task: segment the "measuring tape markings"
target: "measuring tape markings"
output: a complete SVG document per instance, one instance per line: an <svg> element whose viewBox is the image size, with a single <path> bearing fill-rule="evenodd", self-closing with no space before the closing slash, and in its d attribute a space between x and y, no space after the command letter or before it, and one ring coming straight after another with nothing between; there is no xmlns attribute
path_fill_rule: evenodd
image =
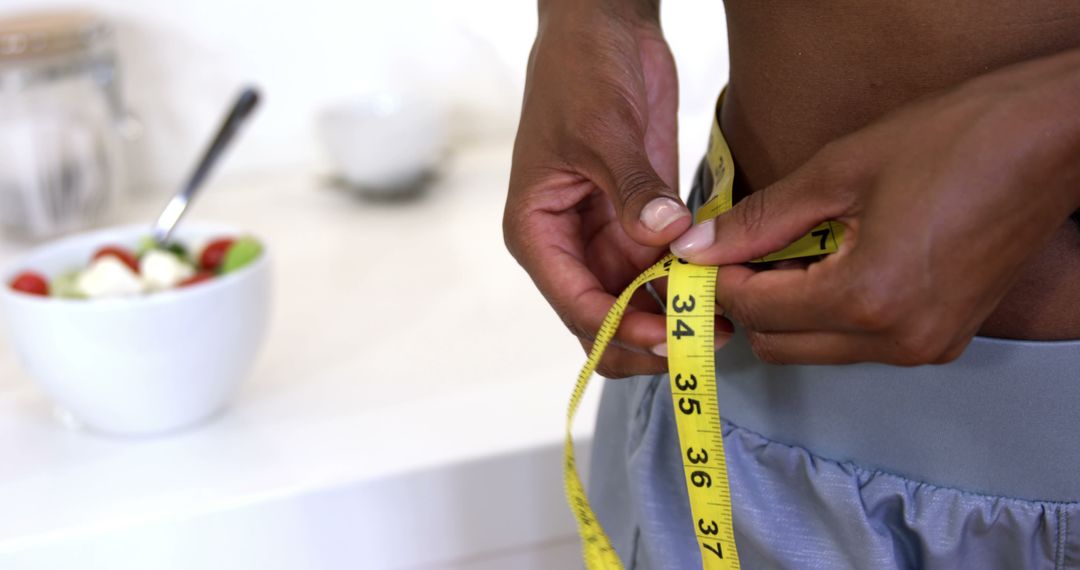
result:
<svg viewBox="0 0 1080 570"><path fill-rule="evenodd" d="M694 529L700 548L704 569L739 569L731 516L731 500L724 453L718 401L715 382L714 347L714 312L717 268L690 264L679 258L666 261L670 268L667 310L669 374L673 405Z"/></svg>
<svg viewBox="0 0 1080 570"><path fill-rule="evenodd" d="M725 459L715 378L714 322L717 267L694 265L669 254L639 275L619 296L605 318L574 387L568 408L564 454L564 478L568 501L577 521L582 541L584 559L588 570L622 570L623 566L590 505L576 468L571 429L584 393L605 349L613 338L634 293L647 282L668 276L667 337L670 386L694 531L699 545L703 570L739 570L739 563L734 536L731 498ZM718 111L714 117L706 160L712 175L713 187L709 198L694 215L696 224L715 217L731 208L734 173L732 155L720 129ZM835 252L843 238L844 225L828 220L783 249L752 261L763 262L821 255ZM724 100L721 93L717 111Z"/></svg>

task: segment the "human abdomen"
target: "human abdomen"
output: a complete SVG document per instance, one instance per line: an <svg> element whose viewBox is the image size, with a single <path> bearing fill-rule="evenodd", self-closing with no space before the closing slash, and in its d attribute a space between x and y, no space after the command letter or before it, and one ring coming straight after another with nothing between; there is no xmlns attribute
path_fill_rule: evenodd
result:
<svg viewBox="0 0 1080 570"><path fill-rule="evenodd" d="M746 192L761 189L796 169L826 143L858 129L907 102L1005 66L1080 46L1080 4L1045 1L1017 3L1003 1L943 3L928 0L879 3L854 0L807 2L730 0L726 2L731 60L731 80L722 118L724 131L732 147ZM1030 257L1021 277L980 330L980 334L1008 338L1039 339L1080 338L1080 288L1072 285L1080 281L1080 232L1071 221L1064 221L1047 246Z"/></svg>

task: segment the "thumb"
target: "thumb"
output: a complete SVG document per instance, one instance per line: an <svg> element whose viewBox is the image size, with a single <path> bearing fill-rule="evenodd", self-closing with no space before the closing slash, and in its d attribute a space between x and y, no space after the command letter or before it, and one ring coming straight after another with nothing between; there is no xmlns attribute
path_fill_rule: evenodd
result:
<svg viewBox="0 0 1080 570"><path fill-rule="evenodd" d="M671 244L672 253L693 263L704 265L726 265L746 262L779 250L792 243L821 222L841 216L847 209L836 188L821 183L822 178L812 175L805 169L800 169L790 176L748 196L726 212L714 219L707 220L694 226Z"/></svg>
<svg viewBox="0 0 1080 570"><path fill-rule="evenodd" d="M664 182L653 167L641 143L617 148L600 158L610 179L606 189L617 213L623 230L637 243L649 246L665 246L689 228L692 222L690 211L681 200L677 192Z"/></svg>

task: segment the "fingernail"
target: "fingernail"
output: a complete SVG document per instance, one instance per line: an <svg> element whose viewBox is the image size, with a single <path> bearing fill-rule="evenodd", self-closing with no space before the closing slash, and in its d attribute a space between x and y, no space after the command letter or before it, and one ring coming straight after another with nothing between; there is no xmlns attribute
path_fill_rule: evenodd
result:
<svg viewBox="0 0 1080 570"><path fill-rule="evenodd" d="M689 211L677 201L673 199L665 197L660 197L652 200L641 210L640 217L641 222L649 229L654 232L659 232L681 218L689 215Z"/></svg>
<svg viewBox="0 0 1080 570"><path fill-rule="evenodd" d="M713 219L709 219L692 227L686 232L671 244L671 250L676 256L683 257L689 254L697 253L707 248L713 244L715 237L715 223Z"/></svg>
<svg viewBox="0 0 1080 570"><path fill-rule="evenodd" d="M728 332L722 331L716 331L714 334L714 345L715 349L720 349L730 341L734 334Z"/></svg>
<svg viewBox="0 0 1080 570"><path fill-rule="evenodd" d="M662 357L667 357L668 353L667 351L667 347L666 343L661 343L656 345L651 348L651 352L656 355Z"/></svg>

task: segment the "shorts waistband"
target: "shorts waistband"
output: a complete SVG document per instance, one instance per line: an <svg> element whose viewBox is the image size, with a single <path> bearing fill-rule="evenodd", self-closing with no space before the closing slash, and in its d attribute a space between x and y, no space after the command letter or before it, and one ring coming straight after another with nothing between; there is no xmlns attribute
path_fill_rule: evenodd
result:
<svg viewBox="0 0 1080 570"><path fill-rule="evenodd" d="M762 364L753 354L744 335L738 334L717 355L717 384L722 417L776 441L808 449L819 456L892 473L939 486L1027 500L1080 502L1080 427L1080 341L1037 342L976 337L959 359L946 365L906 368L875 364L835 366L777 366Z"/></svg>

